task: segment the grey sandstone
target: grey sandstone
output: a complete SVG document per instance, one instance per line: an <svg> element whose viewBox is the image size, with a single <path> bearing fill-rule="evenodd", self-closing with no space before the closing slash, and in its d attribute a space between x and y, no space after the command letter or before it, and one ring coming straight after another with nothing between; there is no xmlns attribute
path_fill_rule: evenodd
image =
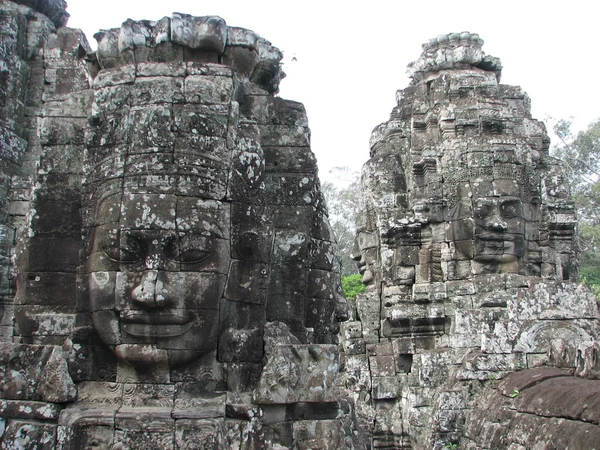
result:
<svg viewBox="0 0 600 450"><path fill-rule="evenodd" d="M148 449L219 448L233 449L448 448L592 448L600 439L598 308L592 293L577 283L576 218L560 163L548 155L549 139L543 124L531 117L528 97L520 88L500 84L501 60L484 54L482 38L472 33L445 34L424 44L422 56L409 66L410 86L399 92L389 121L373 130L370 159L365 165L356 255L367 290L348 306L341 290L336 241L329 225L303 105L277 97L283 53L253 31L230 26L219 16L196 17L180 13L154 21L125 21L120 28L98 31L96 52L81 31L65 27L68 16L64 0L0 1L0 447L8 449Z"/></svg>
<svg viewBox="0 0 600 450"><path fill-rule="evenodd" d="M390 120L372 130L370 158L361 171L363 192L357 229L356 256L366 289L351 306L351 321L344 323L341 336L345 369L341 377L360 419L358 425L373 448L458 448L483 449L594 448L598 441L598 424L573 412L569 421L556 425L564 415L558 393L562 382L574 387L575 410L595 401L595 380L599 309L592 293L577 283L576 224L575 211L561 163L548 154L550 141L543 124L530 116L530 100L522 88L500 84L502 66L499 59L484 54L480 36L465 32L441 35L424 44L421 57L409 65L410 86L398 92ZM532 388L551 367L561 367L556 379Z"/></svg>

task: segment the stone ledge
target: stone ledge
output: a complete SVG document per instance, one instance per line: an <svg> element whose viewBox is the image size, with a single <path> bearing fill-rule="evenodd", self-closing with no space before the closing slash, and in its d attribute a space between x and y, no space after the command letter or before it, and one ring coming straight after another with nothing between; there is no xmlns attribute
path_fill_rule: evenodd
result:
<svg viewBox="0 0 600 450"><path fill-rule="evenodd" d="M58 28L65 26L69 18L69 15L66 10L67 4L65 0L14 0L14 2L31 8L47 16L54 24Z"/></svg>

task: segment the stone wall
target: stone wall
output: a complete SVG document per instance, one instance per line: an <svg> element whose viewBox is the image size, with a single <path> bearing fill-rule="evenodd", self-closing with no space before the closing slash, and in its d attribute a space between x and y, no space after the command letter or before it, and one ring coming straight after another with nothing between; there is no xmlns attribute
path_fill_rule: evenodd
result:
<svg viewBox="0 0 600 450"><path fill-rule="evenodd" d="M0 2L0 440L2 448L78 449L83 448L405 448L592 448L598 437L598 306L591 292L577 284L576 219L560 163L548 155L549 139L542 123L531 118L529 97L519 88L500 84L501 62L484 54L480 37L470 33L444 34L424 45L421 57L409 66L410 86L399 92L389 121L373 130L370 159L363 168L363 191L356 255L367 290L348 308L340 288L340 268L321 190L304 106L276 96L281 78L281 51L252 31L228 26L222 18L174 14L156 21L125 21L120 28L97 32L98 51L92 52L82 32L64 27L68 15L63 0Z"/></svg>
<svg viewBox="0 0 600 450"><path fill-rule="evenodd" d="M321 448L340 448L347 439L350 419L342 420L344 405L337 386L339 364L338 321L346 319L347 309L341 290L335 240L328 223L304 106L275 96L281 77L281 51L252 31L228 26L222 18L175 14L157 21L127 21L119 28L97 32L98 50L92 53L81 31L65 28L57 8L65 2L41 2L35 6L49 18L23 5L3 1L2 12L14 39L6 46L12 66L3 107L15 109L2 114L7 137L1 151L14 158L6 166L6 199L14 199L5 217L7 233L5 272L18 278L5 288L5 336L2 352L2 445L9 448L43 442L47 449L100 447L227 448L315 445Z"/></svg>
<svg viewBox="0 0 600 450"><path fill-rule="evenodd" d="M1 8L1 45L2 61L0 69L2 80L0 91L1 175L2 211L0 215L1 238L0 287L0 301L3 314L0 340L12 341L13 298L15 294L15 278L14 259L21 251L18 244L24 236L30 233L27 229L31 218L29 206L32 196L32 190L37 180L36 173L42 150L37 131L37 117L44 102L59 101L52 95L57 83L56 73L59 69L77 59L77 55L66 55L64 62L61 54L59 38L54 24L64 24L67 18L64 2L41 2L31 5L27 2L3 2ZM42 13L50 13L54 22ZM88 46L84 41L76 45Z"/></svg>
<svg viewBox="0 0 600 450"><path fill-rule="evenodd" d="M590 346L598 336L598 308L593 294L578 284L575 239L576 221L566 179L558 161L548 155L549 139L543 124L530 116L530 100L521 88L500 84L501 60L485 55L479 35L464 32L438 36L424 45L421 57L409 66L410 86L398 92L390 120L373 129L370 158L363 168L361 214L357 224L357 259L367 291L356 298L351 321L343 324L343 378L366 436L374 448L449 448L464 444L465 423L471 417L479 425L482 412L494 402L480 400L477 394L510 373L555 364L550 357L552 348L566 345L571 355L576 345ZM478 442L473 428L469 428L470 438Z"/></svg>

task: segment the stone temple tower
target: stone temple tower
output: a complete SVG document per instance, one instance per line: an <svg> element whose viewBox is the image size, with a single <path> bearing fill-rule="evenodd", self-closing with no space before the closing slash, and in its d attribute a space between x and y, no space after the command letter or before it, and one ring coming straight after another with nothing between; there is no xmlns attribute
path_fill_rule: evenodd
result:
<svg viewBox="0 0 600 450"><path fill-rule="evenodd" d="M154 21L125 21L120 27L97 32L98 50L92 51L83 32L65 27L68 16L65 0L0 0L0 448L5 449L352 449L496 449L587 448L600 441L600 357L597 304L591 292L576 283L575 214L559 163L548 155L549 140L542 123L531 118L528 96L519 88L499 84L501 61L483 54L481 38L468 32L443 35L424 45L422 56L410 66L411 86L399 92L390 120L374 129L370 159L364 166L362 213L358 226L357 257L367 289L349 308L341 292L337 247L320 187L304 106L276 96L282 75L281 51L251 30L230 26L220 17L176 14Z"/></svg>
<svg viewBox="0 0 600 450"><path fill-rule="evenodd" d="M529 96L519 87L500 84L502 64L482 51L483 40L477 35L466 32L442 35L424 44L421 56L407 67L411 85L397 93L397 103L389 120L374 129L370 143L370 158L363 168L361 214L357 224L357 257L367 292L358 297L354 309L354 321L346 323L344 347L348 389L365 417L369 417L374 448L439 448L458 442L475 392L484 381L501 379L509 372L548 364L549 351L559 340L590 343L594 339L597 310L594 299L578 285L575 240L576 219L567 184L557 160L548 155L550 141L543 123L531 117Z"/></svg>
<svg viewBox="0 0 600 450"><path fill-rule="evenodd" d="M335 239L329 226L304 106L275 96L283 73L280 50L251 30L229 26L221 17L176 14L157 20L125 21L120 27L97 32L98 50L92 52L82 31L65 27L68 16L64 0L0 1L0 434L0 448L80 449L85 448L287 448L300 441L311 447L341 449L346 437L337 379L339 371L338 322L346 317Z"/></svg>

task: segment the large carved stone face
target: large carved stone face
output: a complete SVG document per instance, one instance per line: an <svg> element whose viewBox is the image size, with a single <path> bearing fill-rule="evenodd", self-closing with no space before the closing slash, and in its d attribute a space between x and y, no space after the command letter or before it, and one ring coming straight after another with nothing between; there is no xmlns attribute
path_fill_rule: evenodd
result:
<svg viewBox="0 0 600 450"><path fill-rule="evenodd" d="M475 229L474 260L486 264L494 265L515 263L524 253L524 236L525 230L521 200L517 197L485 197L474 200L474 212L473 210Z"/></svg>
<svg viewBox="0 0 600 450"><path fill-rule="evenodd" d="M472 199L464 199L451 211L450 238L461 259L473 259L473 270L474 274L495 273L519 273L519 261L525 254L525 224L522 199L515 196L485 196Z"/></svg>
<svg viewBox="0 0 600 450"><path fill-rule="evenodd" d="M229 249L230 207L219 202L160 194L116 194L102 200L97 209L97 214L108 216L105 222L100 216L94 231L88 265L89 295L94 324L102 340L113 349L119 358L137 368L166 363L176 367L216 348L218 325L218 306L224 289L230 260Z"/></svg>

